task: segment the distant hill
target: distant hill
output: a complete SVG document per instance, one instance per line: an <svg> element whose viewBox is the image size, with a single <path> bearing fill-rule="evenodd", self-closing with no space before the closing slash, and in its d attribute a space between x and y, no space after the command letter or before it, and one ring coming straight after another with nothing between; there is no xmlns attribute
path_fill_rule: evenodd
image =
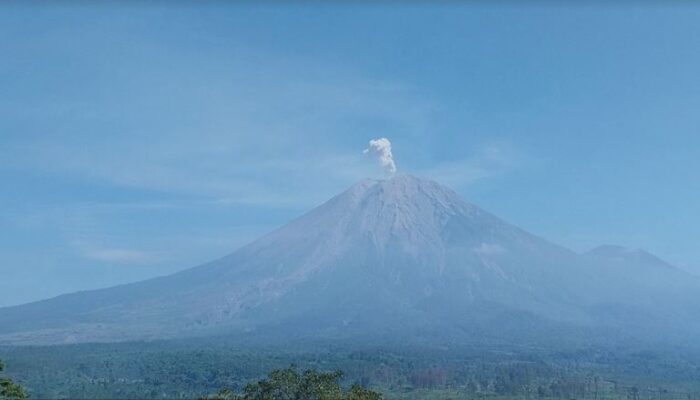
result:
<svg viewBox="0 0 700 400"><path fill-rule="evenodd" d="M68 294L44 301L0 309L0 344L44 344L146 340L217 335L246 335L274 341L289 337L435 343L471 343L490 342L531 344L645 341L690 345L700 332L700 278L684 272L647 253L607 245L581 255L526 232L461 199L455 192L434 182L403 174L386 180L364 180L301 217L221 259L176 274L112 288Z"/></svg>

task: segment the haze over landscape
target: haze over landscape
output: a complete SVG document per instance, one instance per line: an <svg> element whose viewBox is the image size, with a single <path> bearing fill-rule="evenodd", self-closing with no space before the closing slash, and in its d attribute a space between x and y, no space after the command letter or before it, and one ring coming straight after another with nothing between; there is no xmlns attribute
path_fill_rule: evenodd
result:
<svg viewBox="0 0 700 400"><path fill-rule="evenodd" d="M700 51L700 7L690 4L490 4L480 2L355 4L345 3L150 3L10 2L0 5L0 167L5 189L0 192L0 400L30 398L203 398L220 400L295 399L700 399L700 134Z"/></svg>
<svg viewBox="0 0 700 400"><path fill-rule="evenodd" d="M192 336L253 333L259 339L279 340L277 332L284 331L286 337L356 339L390 343L401 337L403 341L536 343L543 342L629 342L634 340L660 344L695 345L700 329L700 278L678 269L644 251L605 245L580 255L521 230L464 201L449 188L402 173L385 180L363 180L312 211L219 260L169 276L108 289L78 293L24 306L0 309L0 344L49 344L160 339ZM383 138L376 156L389 175L396 172L388 140ZM558 339L547 336L557 331Z"/></svg>

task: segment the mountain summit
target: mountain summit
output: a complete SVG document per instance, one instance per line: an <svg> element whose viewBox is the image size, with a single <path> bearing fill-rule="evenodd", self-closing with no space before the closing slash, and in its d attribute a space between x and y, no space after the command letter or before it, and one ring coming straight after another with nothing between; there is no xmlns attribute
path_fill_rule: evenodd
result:
<svg viewBox="0 0 700 400"><path fill-rule="evenodd" d="M633 268L635 260L650 258L628 257L620 263L618 251L597 251L582 256L524 231L461 199L455 192L436 183L402 174L386 180L363 180L312 211L219 260L171 275L107 289L75 293L31 304L0 309L0 344L102 342L216 335L253 335L274 340L278 331L301 338L319 337L376 340L398 337L426 341L498 340L512 342L548 338L555 332L575 340L591 332L643 333L644 338L684 338L699 331L696 323L680 323L698 311L700 280L677 269ZM669 323L661 328L640 330L647 318L663 318ZM661 276L666 287L650 285ZM648 296L655 296L658 301L648 302Z"/></svg>

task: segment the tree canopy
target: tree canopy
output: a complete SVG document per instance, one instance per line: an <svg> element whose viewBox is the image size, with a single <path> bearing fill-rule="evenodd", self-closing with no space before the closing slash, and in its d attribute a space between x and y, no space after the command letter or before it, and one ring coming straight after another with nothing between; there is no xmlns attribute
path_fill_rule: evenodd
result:
<svg viewBox="0 0 700 400"><path fill-rule="evenodd" d="M344 391L341 387L339 381L342 376L342 372L338 371L323 373L311 369L299 372L296 367L292 366L285 369L275 370L268 374L267 378L246 385L240 394L227 389L222 390L216 394L207 398L209 400L382 400L382 395L358 385L352 385L349 389Z"/></svg>
<svg viewBox="0 0 700 400"><path fill-rule="evenodd" d="M16 384L10 379L6 377L0 376L0 400L17 400L26 399L27 395L22 387ZM0 362L0 374L4 369L4 365L1 359Z"/></svg>

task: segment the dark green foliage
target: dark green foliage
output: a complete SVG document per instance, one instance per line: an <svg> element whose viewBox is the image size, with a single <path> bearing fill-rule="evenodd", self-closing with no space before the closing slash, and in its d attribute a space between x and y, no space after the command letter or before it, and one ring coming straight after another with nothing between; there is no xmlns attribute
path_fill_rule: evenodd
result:
<svg viewBox="0 0 700 400"><path fill-rule="evenodd" d="M345 398L348 400L382 400L382 395L376 392L363 387L356 384L353 384L350 388Z"/></svg>
<svg viewBox="0 0 700 400"><path fill-rule="evenodd" d="M263 348L228 342L162 342L52 346L48 347L0 347L0 357L11 363L13 379L22 383L32 398L193 399L228 388L218 393L220 399L239 400L249 382L271 381L268 371L283 370L291 364L299 365L300 370L330 371L341 370L345 373L337 380L348 400L376 400L360 388L351 388L354 383L383 394L386 399L434 400L439 399L577 399L700 400L700 353L658 348L652 350L616 349L543 350L500 347L426 348L389 348L365 345L305 344L289 344L283 348ZM284 375L276 376L283 381Z"/></svg>
<svg viewBox="0 0 700 400"><path fill-rule="evenodd" d="M11 379L4 377L0 376L0 399L5 400L17 400L26 399L27 397L22 387L14 383ZM0 372L4 371L4 365L1 359L0 362Z"/></svg>
<svg viewBox="0 0 700 400"><path fill-rule="evenodd" d="M341 387L339 381L342 376L342 372L338 371L326 373L322 373L309 369L301 373L293 366L288 368L272 371L267 378L246 385L241 394L237 394L227 388L214 395L205 399L210 400L381 400L381 395L368 389L363 388L358 385L353 385L349 390L344 392Z"/></svg>

